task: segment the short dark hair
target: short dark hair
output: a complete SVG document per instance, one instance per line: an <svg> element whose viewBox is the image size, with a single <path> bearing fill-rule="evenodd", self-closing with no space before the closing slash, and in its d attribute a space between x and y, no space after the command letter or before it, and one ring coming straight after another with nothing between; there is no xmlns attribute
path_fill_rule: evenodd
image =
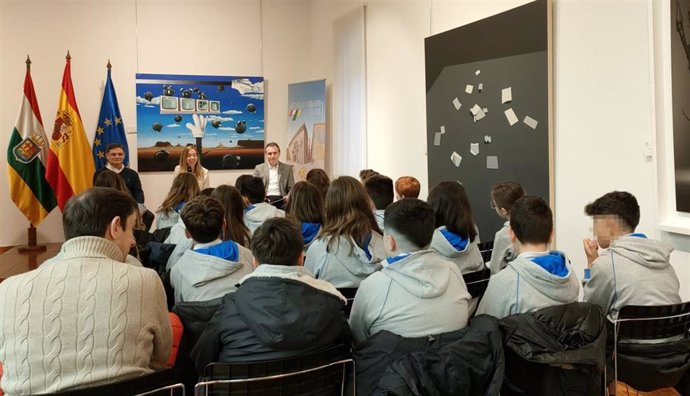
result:
<svg viewBox="0 0 690 396"><path fill-rule="evenodd" d="M591 216L610 215L617 216L625 222L632 232L635 230L639 223L640 217L640 208L635 196L628 192L622 191L612 191L600 197L593 202L586 205L584 210L586 215Z"/></svg>
<svg viewBox="0 0 690 396"><path fill-rule="evenodd" d="M553 228L553 215L551 209L543 198L536 196L531 196L527 195L517 200L512 206L510 220L510 225L518 240L522 243L530 243L534 244L545 243L550 243L551 235Z"/></svg>
<svg viewBox="0 0 690 396"><path fill-rule="evenodd" d="M261 264L269 264L291 266L299 265L299 259L303 253L303 247L304 243L302 235L297 225L294 221L283 218L272 218L267 220L259 227L254 232L251 243L251 248L254 258Z"/></svg>
<svg viewBox="0 0 690 396"><path fill-rule="evenodd" d="M430 192L428 196L427 201L434 210L437 228L443 226L453 233L457 234L471 242L475 240L477 233L468 196L463 185L454 181L444 181L437 184Z"/></svg>
<svg viewBox="0 0 690 396"><path fill-rule="evenodd" d="M526 195L524 188L519 183L507 181L497 184L492 187L491 196L497 207L505 209L510 214L514 202Z"/></svg>
<svg viewBox="0 0 690 396"><path fill-rule="evenodd" d="M389 177L381 175L374 175L364 180L364 185L365 189L374 203L376 209L381 210L386 209L386 207L392 203L394 199L394 192L393 181Z"/></svg>
<svg viewBox="0 0 690 396"><path fill-rule="evenodd" d="M111 143L106 146L106 154L110 152L112 150L118 148L123 149L121 150L125 151L125 149L123 145L119 143Z"/></svg>
<svg viewBox="0 0 690 396"><path fill-rule="evenodd" d="M241 175L239 175L236 179L234 186L238 189L240 189L242 183L246 180L252 177L254 177L253 175L245 174Z"/></svg>
<svg viewBox="0 0 690 396"><path fill-rule="evenodd" d="M372 176L380 174L378 172L372 169L361 169L359 173L360 180L363 181L368 178Z"/></svg>
<svg viewBox="0 0 690 396"><path fill-rule="evenodd" d="M397 201L391 204L386 208L384 218L384 229L386 233L390 230L404 237L418 248L424 248L431 242L435 226L434 209L427 203L415 198L410 198Z"/></svg>
<svg viewBox="0 0 690 396"><path fill-rule="evenodd" d="M239 188L242 195L248 198L249 202L253 204L263 202L265 199L265 187L262 179L258 177L249 177L242 180Z"/></svg>
<svg viewBox="0 0 690 396"><path fill-rule="evenodd" d="M127 229L127 218L138 210L138 203L128 194L110 187L94 187L72 197L66 204L62 219L65 238L67 240L77 237L88 236L104 237L108 226L116 216L120 217L123 229Z"/></svg>
<svg viewBox="0 0 690 396"><path fill-rule="evenodd" d="M279 154L281 151L280 146L278 144L274 142L269 142L271 143L266 144L264 151L270 147L274 147L278 150Z"/></svg>
<svg viewBox="0 0 690 396"><path fill-rule="evenodd" d="M214 198L200 195L186 203L180 214L186 228L189 232L193 240L198 243L208 243L218 239L222 230L225 216L224 208L221 202Z"/></svg>

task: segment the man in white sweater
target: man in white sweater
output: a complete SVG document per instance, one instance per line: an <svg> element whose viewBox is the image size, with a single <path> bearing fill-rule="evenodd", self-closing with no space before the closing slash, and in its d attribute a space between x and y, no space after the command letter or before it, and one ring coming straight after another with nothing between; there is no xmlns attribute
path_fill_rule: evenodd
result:
<svg viewBox="0 0 690 396"><path fill-rule="evenodd" d="M155 271L123 263L134 240L132 232L138 204L129 195L110 188L92 188L70 199L63 214L63 226L66 240L61 262L8 278L0 284L0 360L5 368L0 385L7 395L49 393L121 380L164 368L171 348L171 331L163 286Z"/></svg>

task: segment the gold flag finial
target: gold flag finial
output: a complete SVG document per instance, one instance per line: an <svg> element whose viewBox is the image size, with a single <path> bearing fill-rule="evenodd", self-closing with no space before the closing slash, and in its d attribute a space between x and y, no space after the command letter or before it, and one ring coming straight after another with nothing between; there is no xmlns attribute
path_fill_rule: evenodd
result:
<svg viewBox="0 0 690 396"><path fill-rule="evenodd" d="M109 70L111 70L112 66L110 60L111 59L108 59L107 68Z"/></svg>
<svg viewBox="0 0 690 396"><path fill-rule="evenodd" d="M28 72L30 72L30 66L32 62L31 61L29 55L27 55L26 63L27 71Z"/></svg>
<svg viewBox="0 0 690 396"><path fill-rule="evenodd" d="M71 56L69 50L68 51L66 57L67 60L70 60L71 58Z"/></svg>

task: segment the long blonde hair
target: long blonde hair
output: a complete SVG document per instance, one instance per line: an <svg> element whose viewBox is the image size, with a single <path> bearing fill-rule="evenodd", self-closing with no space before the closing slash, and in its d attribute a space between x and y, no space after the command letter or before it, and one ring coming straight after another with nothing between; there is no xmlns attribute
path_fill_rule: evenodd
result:
<svg viewBox="0 0 690 396"><path fill-rule="evenodd" d="M193 198L200 194L199 184L193 174L186 172L177 175L173 181L170 191L158 210L168 214L175 210L176 206L184 202L188 202Z"/></svg>
<svg viewBox="0 0 690 396"><path fill-rule="evenodd" d="M180 155L179 168L180 173L187 172L188 167L187 160L190 151L193 150L197 153L197 161L192 169L192 174L199 180L203 180L203 173L201 163L201 157L199 152L195 146L191 145L186 145Z"/></svg>
<svg viewBox="0 0 690 396"><path fill-rule="evenodd" d="M360 246L364 245L373 231L381 233L375 219L368 195L359 181L349 176L341 176L332 182L326 194L324 223L319 238L331 237L328 243L328 249L340 236L351 237Z"/></svg>

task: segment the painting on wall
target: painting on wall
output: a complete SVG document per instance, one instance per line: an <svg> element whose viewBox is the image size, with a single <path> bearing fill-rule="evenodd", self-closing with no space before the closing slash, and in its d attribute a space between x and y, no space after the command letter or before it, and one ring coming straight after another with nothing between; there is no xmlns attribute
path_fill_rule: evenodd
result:
<svg viewBox="0 0 690 396"><path fill-rule="evenodd" d="M286 163L293 166L295 181L302 181L306 179L307 172L314 168L325 168L326 145L325 80L288 84L288 142L285 155Z"/></svg>
<svg viewBox="0 0 690 396"><path fill-rule="evenodd" d="M172 171L178 163L183 148L188 145L201 145L202 165L210 170L231 169L252 169L258 164L263 162L264 136L264 77L203 76L152 74L136 74L137 139L138 172ZM192 135L192 129L203 125L203 138L199 140Z"/></svg>
<svg viewBox="0 0 690 396"><path fill-rule="evenodd" d="M672 103L673 135L676 206L677 211L690 213L690 153L688 149L690 145L690 18L690 0L675 0L671 5L671 21L672 93Z"/></svg>
<svg viewBox="0 0 690 396"><path fill-rule="evenodd" d="M457 181L463 184L467 192L482 241L491 241L503 222L489 205L491 186L504 181L515 181L521 183L529 194L541 196L549 202L553 199L552 104L550 99L552 90L551 39L551 3L547 0L539 0L425 39L428 175L430 188L442 181Z"/></svg>

